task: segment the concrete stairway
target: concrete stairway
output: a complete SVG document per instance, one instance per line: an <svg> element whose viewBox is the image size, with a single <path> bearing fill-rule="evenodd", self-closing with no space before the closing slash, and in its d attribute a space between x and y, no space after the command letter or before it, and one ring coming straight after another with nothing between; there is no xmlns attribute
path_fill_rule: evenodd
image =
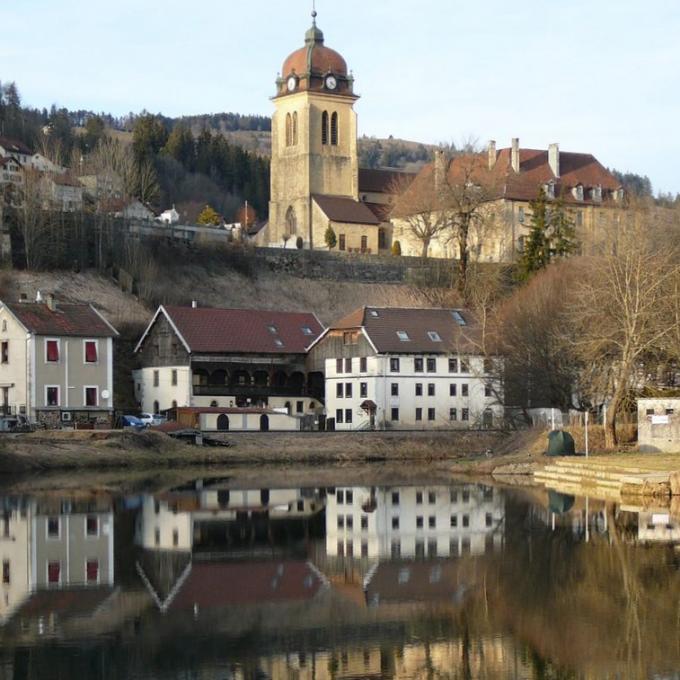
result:
<svg viewBox="0 0 680 680"><path fill-rule="evenodd" d="M604 496L608 498L620 498L621 489L625 483L628 490L632 486L642 488L646 483L659 483L668 482L669 472L652 472L648 469L631 465L620 465L613 461L603 462L591 459L579 458L560 458L552 461L534 473L534 480L548 487L562 489L575 493L591 493Z"/></svg>

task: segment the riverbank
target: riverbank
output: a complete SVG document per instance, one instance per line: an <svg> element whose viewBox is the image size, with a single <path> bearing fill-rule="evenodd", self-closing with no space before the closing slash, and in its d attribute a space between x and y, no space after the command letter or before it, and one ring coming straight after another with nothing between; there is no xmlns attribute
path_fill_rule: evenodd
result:
<svg viewBox="0 0 680 680"><path fill-rule="evenodd" d="M116 431L56 431L5 435L0 440L0 474L15 474L25 472L50 470L124 468L155 469L202 465L270 465L293 464L307 465L352 463L417 462L423 464L445 461L473 462L492 455L496 450L508 448L508 439L513 436L500 432L379 432L335 433L230 433L228 439L229 447L197 447L182 443L160 432L146 431L140 433Z"/></svg>

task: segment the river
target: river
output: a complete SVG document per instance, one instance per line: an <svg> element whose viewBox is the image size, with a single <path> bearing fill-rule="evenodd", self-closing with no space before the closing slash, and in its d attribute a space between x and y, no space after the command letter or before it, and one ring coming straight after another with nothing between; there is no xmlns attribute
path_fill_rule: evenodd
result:
<svg viewBox="0 0 680 680"><path fill-rule="evenodd" d="M680 678L680 523L667 510L627 506L532 488L503 488L486 481L459 481L442 474L384 479L369 467L348 481L338 471L335 486L328 486L330 475L306 472L303 488L289 470L264 489L257 479L199 470L193 479L120 494L94 485L90 488L48 489L31 497L6 491L2 499L0 621L0 679L172 679L509 678Z"/></svg>

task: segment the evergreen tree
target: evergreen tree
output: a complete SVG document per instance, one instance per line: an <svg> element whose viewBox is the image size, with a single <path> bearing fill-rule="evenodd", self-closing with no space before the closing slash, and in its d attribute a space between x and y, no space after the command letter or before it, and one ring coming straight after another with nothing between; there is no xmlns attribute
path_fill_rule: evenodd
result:
<svg viewBox="0 0 680 680"><path fill-rule="evenodd" d="M331 225L329 224L325 232L324 237L324 241L330 252L336 246L337 242L337 238L335 233Z"/></svg>
<svg viewBox="0 0 680 680"><path fill-rule="evenodd" d="M206 205L197 218L197 222L199 225L212 226L218 226L221 222L221 217L210 205Z"/></svg>
<svg viewBox="0 0 680 680"><path fill-rule="evenodd" d="M547 235L549 223L549 215L545 190L541 187L537 198L530 202L531 217L529 234L525 241L524 247L518 265L518 278L523 281L528 280L533 273L547 266L550 260L549 247Z"/></svg>
<svg viewBox="0 0 680 680"><path fill-rule="evenodd" d="M549 238L550 254L550 258L565 257L579 250L573 221L565 208L564 201L561 196L555 203L551 213Z"/></svg>

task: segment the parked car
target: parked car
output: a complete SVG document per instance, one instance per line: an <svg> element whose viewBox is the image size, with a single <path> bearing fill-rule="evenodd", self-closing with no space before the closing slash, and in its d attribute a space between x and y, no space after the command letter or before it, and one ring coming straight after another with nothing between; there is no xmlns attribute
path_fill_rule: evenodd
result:
<svg viewBox="0 0 680 680"><path fill-rule="evenodd" d="M166 418L158 414L143 413L138 417L142 423L147 426L156 426L166 422Z"/></svg>
<svg viewBox="0 0 680 680"><path fill-rule="evenodd" d="M120 418L120 423L123 428L124 429L128 428L136 430L141 430L148 426L140 420L142 419L135 416L129 415L125 415Z"/></svg>

